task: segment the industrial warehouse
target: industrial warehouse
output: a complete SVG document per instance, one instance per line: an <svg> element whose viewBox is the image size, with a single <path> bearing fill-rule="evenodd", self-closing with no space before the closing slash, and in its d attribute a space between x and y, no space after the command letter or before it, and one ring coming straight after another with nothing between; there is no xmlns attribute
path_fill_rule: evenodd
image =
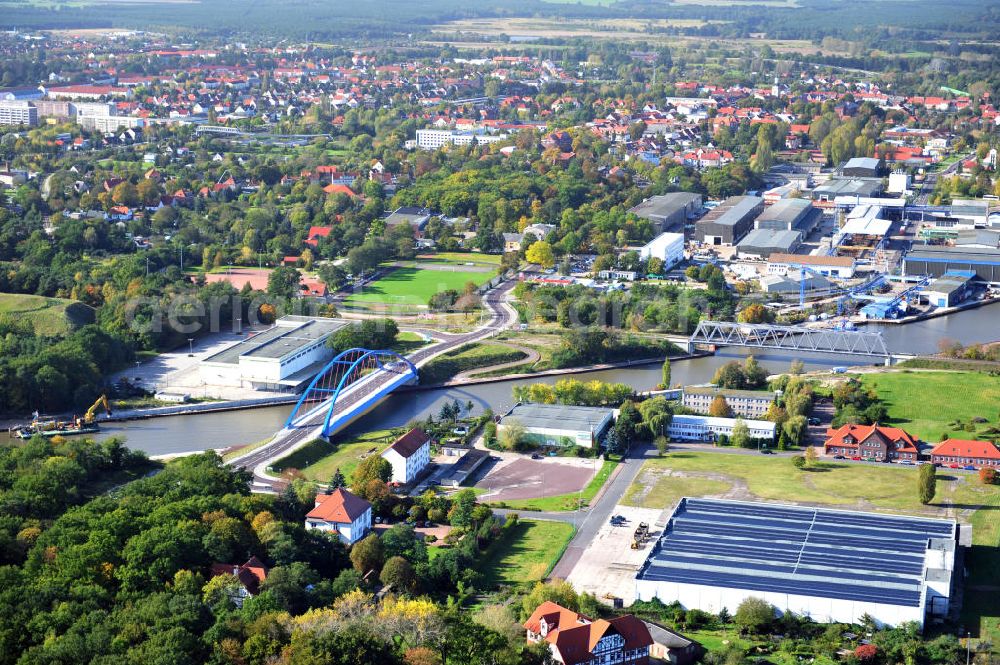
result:
<svg viewBox="0 0 1000 665"><path fill-rule="evenodd" d="M946 616L952 594L957 529L956 522L750 502L683 498L669 519L660 538L636 576L636 598L642 600L678 601L682 606L716 613L725 608L732 612L748 597L761 597L782 612L795 612L819 622L861 623L866 614L882 625L895 625L910 621L923 625L926 615Z"/></svg>

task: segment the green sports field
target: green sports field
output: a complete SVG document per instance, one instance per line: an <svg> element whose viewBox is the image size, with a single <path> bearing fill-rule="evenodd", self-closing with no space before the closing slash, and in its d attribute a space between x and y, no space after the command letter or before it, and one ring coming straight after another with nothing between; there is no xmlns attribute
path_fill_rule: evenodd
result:
<svg viewBox="0 0 1000 665"><path fill-rule="evenodd" d="M463 262L439 258L420 260L395 269L380 279L364 287L362 291L348 296L343 303L348 306L365 307L371 305L399 305L425 307L433 294L446 290L462 291L468 282L473 282L478 286L486 282L495 275L495 266L481 264L467 265Z"/></svg>

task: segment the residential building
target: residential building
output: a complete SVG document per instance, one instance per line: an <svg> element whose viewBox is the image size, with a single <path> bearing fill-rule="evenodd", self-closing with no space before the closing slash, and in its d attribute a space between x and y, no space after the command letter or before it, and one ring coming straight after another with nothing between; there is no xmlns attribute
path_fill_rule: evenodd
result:
<svg viewBox="0 0 1000 665"><path fill-rule="evenodd" d="M948 466L954 464L965 466L971 465L977 468L988 467L1000 467L1000 448L990 441L953 439L949 438L936 445L930 453L932 463Z"/></svg>
<svg viewBox="0 0 1000 665"><path fill-rule="evenodd" d="M394 442L380 455L392 465L392 482L402 484L408 484L414 481L426 469L430 462L430 451L431 437L420 428L413 428Z"/></svg>
<svg viewBox="0 0 1000 665"><path fill-rule="evenodd" d="M545 642L549 645L552 660L567 665L646 665L649 661L649 649L653 642L645 623L630 614L608 620L594 620L565 608L551 601L546 601L537 608L524 624L529 643Z"/></svg>
<svg viewBox="0 0 1000 665"><path fill-rule="evenodd" d="M878 625L897 626L911 621L923 627L926 617L947 617L953 592L958 529L955 521L775 504L682 497L663 529L662 534L636 575L636 599L643 601L677 602L684 608L716 613L725 608L731 612L749 597L757 597L776 607L779 613L794 613L820 623L862 623L868 616Z"/></svg>
<svg viewBox="0 0 1000 665"><path fill-rule="evenodd" d="M338 488L329 494L320 494L316 496L314 508L305 517L305 528L335 533L345 544L350 545L361 539L372 529L372 507L369 502L342 488Z"/></svg>
<svg viewBox="0 0 1000 665"><path fill-rule="evenodd" d="M854 276L856 267L856 259L848 256L841 257L814 255L799 255L783 253L774 253L768 257L767 273L773 275L800 274L802 265L808 267L811 271L839 279L849 279Z"/></svg>
<svg viewBox="0 0 1000 665"><path fill-rule="evenodd" d="M524 238L523 234L517 233L503 233L504 253L520 252Z"/></svg>
<svg viewBox="0 0 1000 665"><path fill-rule="evenodd" d="M657 233L682 230L686 223L698 216L702 209L702 197L698 194L683 192L675 192L648 198L628 211L639 217L649 220Z"/></svg>
<svg viewBox="0 0 1000 665"><path fill-rule="evenodd" d="M241 565L222 563L213 563L210 569L210 577L213 578L222 575L233 575L237 579L239 586L235 594L230 597L236 607L242 607L246 598L256 596L260 591L260 586L265 580L269 571L266 565L255 556L251 556L249 560Z"/></svg>
<svg viewBox="0 0 1000 665"><path fill-rule="evenodd" d="M719 436L724 435L731 438L736 424L742 420L749 429L749 436L754 439L773 440L775 435L775 423L769 421L734 418L722 418L706 416L683 414L676 414L672 418L668 432L670 439L680 441L712 441L717 440Z"/></svg>
<svg viewBox="0 0 1000 665"><path fill-rule="evenodd" d="M409 225L413 231L415 237L421 237L426 226L432 216L432 212L428 209L415 206L408 206L406 207L400 207L388 214L385 219L385 226L387 231L395 227L405 225Z"/></svg>
<svg viewBox="0 0 1000 665"><path fill-rule="evenodd" d="M842 455L846 457L860 457L864 459L881 462L888 461L917 461L919 454L918 441L907 432L899 428L882 426L877 424L869 425L861 425L848 423L836 429L827 429L827 438L824 444L824 453L828 455Z"/></svg>
<svg viewBox="0 0 1000 665"><path fill-rule="evenodd" d="M482 131L461 131L426 129L416 131L416 147L425 150L436 150L446 145L465 146L475 144L482 145L502 142L508 139L507 134L488 134Z"/></svg>
<svg viewBox="0 0 1000 665"><path fill-rule="evenodd" d="M270 329L245 338L233 345L200 361L200 375L205 384L254 388L260 390L295 392L301 390L333 356L333 351L326 346L327 339L334 333L348 324L347 320L318 317L286 316L277 320Z"/></svg>
<svg viewBox="0 0 1000 665"><path fill-rule="evenodd" d="M523 428L527 441L535 445L555 447L576 446L592 448L612 423L613 419L613 410L609 408L559 405L553 404L519 403L498 423L498 432L501 433L514 424Z"/></svg>
<svg viewBox="0 0 1000 665"><path fill-rule="evenodd" d="M663 272L668 271L684 260L684 235L680 233L663 232L657 236L639 250L640 258L647 261L651 258L660 258L663 262Z"/></svg>
<svg viewBox="0 0 1000 665"><path fill-rule="evenodd" d="M686 408L702 413L707 414L712 403L716 397L720 395L724 397L734 415L750 418L762 419L775 399L776 393L765 391L735 390L719 388L715 386L686 386L683 391L682 404Z"/></svg>
<svg viewBox="0 0 1000 665"><path fill-rule="evenodd" d="M733 196L712 209L701 219L696 224L696 240L711 245L733 245L739 242L751 229L756 218L764 209L764 203L763 198L754 196Z"/></svg>
<svg viewBox="0 0 1000 665"><path fill-rule="evenodd" d="M34 126L38 124L38 110L31 102L18 100L16 101L0 101L0 125L19 125Z"/></svg>
<svg viewBox="0 0 1000 665"><path fill-rule="evenodd" d="M101 132L107 134L116 132L120 129L138 129L144 127L146 122L145 119L131 116L116 116L118 115L106 116L88 115L78 117L77 122L82 128Z"/></svg>

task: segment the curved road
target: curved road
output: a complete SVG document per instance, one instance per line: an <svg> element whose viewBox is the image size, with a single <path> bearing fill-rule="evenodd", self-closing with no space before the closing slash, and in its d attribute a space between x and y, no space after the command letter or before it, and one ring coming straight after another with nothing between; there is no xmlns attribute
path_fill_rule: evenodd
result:
<svg viewBox="0 0 1000 665"><path fill-rule="evenodd" d="M325 415L322 410L307 419L299 422L290 430L281 430L273 441L244 455L230 461L229 465L253 471L255 488L264 491L272 491L280 481L267 473L266 468L274 460L284 456L293 449L314 438L316 429L322 425ZM438 355L462 345L489 337L496 331L510 327L517 321L517 311L503 301L515 285L514 280L503 283L486 294L482 303L493 315L488 323L468 333L451 335L445 340L418 350L407 357L417 367ZM383 372L359 381L357 389L346 392L338 401L335 410L346 410L365 400L380 388L385 379L391 378Z"/></svg>

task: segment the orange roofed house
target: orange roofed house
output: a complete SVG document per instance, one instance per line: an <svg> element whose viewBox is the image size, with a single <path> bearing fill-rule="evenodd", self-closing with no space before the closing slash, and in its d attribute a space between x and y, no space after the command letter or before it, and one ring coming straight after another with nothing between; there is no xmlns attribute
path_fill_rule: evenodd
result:
<svg viewBox="0 0 1000 665"><path fill-rule="evenodd" d="M253 555L247 562L240 566L224 563L213 563L210 569L212 577L231 574L239 581L239 590L230 598L237 607L242 607L245 598L256 596L260 590L260 584L266 579L268 572L267 566Z"/></svg>
<svg viewBox="0 0 1000 665"><path fill-rule="evenodd" d="M930 454L932 463L949 466L954 465L966 466L971 465L977 468L987 467L1000 468L1000 449L990 441L950 439L950 438L936 445Z"/></svg>
<svg viewBox="0 0 1000 665"><path fill-rule="evenodd" d="M533 643L543 641L548 643L554 660L567 665L600 665L606 663L629 665L646 665L649 661L649 650L653 642L649 630L642 621L631 615L622 616L609 620L600 619L595 621L547 600L539 606L525 623L528 641Z"/></svg>
<svg viewBox="0 0 1000 665"><path fill-rule="evenodd" d="M370 531L372 524L372 507L369 502L342 488L337 488L332 493L316 495L315 507L306 515L305 524L306 529L317 529L337 534L345 544L350 545L364 537Z"/></svg>
<svg viewBox="0 0 1000 665"><path fill-rule="evenodd" d="M828 429L823 451L828 455L842 455L846 457L859 457L876 461L917 461L919 451L916 439L902 429L882 426L877 424L871 425L846 424L837 429Z"/></svg>

